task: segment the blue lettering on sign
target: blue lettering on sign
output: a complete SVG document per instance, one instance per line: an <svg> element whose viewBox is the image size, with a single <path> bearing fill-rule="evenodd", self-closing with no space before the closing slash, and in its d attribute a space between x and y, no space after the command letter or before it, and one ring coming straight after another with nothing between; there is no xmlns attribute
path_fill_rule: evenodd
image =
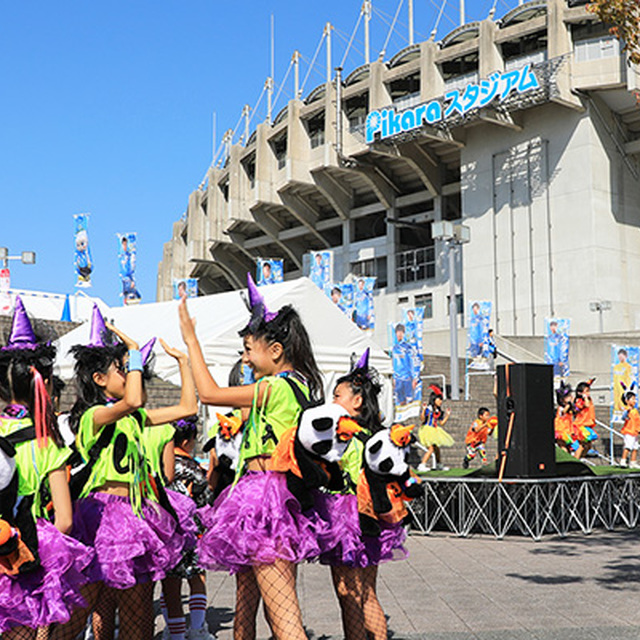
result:
<svg viewBox="0 0 640 640"><path fill-rule="evenodd" d="M521 95L540 88L540 82L528 63L523 68L503 73L493 73L488 79L466 85L463 90L453 90L446 93L443 99L438 99L397 113L393 107L369 112L365 124L365 137L367 145L373 143L377 135L382 139L413 130L425 124L429 125L440 122L453 114L464 115L475 109L485 107L495 100L502 102L514 94Z"/></svg>

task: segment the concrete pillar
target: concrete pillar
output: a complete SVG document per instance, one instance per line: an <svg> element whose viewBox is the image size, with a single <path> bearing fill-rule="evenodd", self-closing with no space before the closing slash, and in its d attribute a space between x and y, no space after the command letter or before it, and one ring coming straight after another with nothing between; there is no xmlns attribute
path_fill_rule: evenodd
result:
<svg viewBox="0 0 640 640"><path fill-rule="evenodd" d="M325 123L324 132L325 137L324 154L324 162L325 166L332 165L337 166L337 159L335 147L336 141L337 120L335 103L336 97L336 91L334 83L330 82L325 85L324 108ZM343 122L343 132L344 130L344 120ZM342 115L342 109L340 111Z"/></svg>
<svg viewBox="0 0 640 640"><path fill-rule="evenodd" d="M300 115L302 104L301 100L292 100L288 103L287 118L287 154L286 177L287 181L309 182L310 180L308 169L309 161L308 163L310 144L309 139Z"/></svg>
<svg viewBox="0 0 640 640"><path fill-rule="evenodd" d="M504 64L500 49L495 42L495 36L498 30L497 25L492 21L487 19L480 23L479 36L479 78L483 79L487 78L494 72L504 70Z"/></svg>
<svg viewBox="0 0 640 640"><path fill-rule="evenodd" d="M566 5L565 0L547 0L547 4L548 56L549 59L573 52L573 46L569 24L564 22L564 12Z"/></svg>
<svg viewBox="0 0 640 640"><path fill-rule="evenodd" d="M378 60L370 64L369 89L369 111L375 110L380 108L389 106L392 103L384 81L384 77L386 69L386 65Z"/></svg>
<svg viewBox="0 0 640 640"><path fill-rule="evenodd" d="M439 65L436 64L436 57L438 50L437 46L432 40L424 41L420 44L420 75L421 79L420 90L420 99L425 102L443 95L444 93L444 83Z"/></svg>
<svg viewBox="0 0 640 640"><path fill-rule="evenodd" d="M394 292L396 288L396 225L387 222L386 227L386 247L387 271L387 292ZM397 214L394 207L387 209L386 214L387 218L395 218Z"/></svg>
<svg viewBox="0 0 640 640"><path fill-rule="evenodd" d="M268 138L271 128L268 124L263 122L257 125L256 130L256 169L255 182L256 186L255 191L255 200L264 201L270 201L272 188L272 168L275 163L275 159L269 145Z"/></svg>
<svg viewBox="0 0 640 640"><path fill-rule="evenodd" d="M342 224L343 229L342 258L342 278L344 279L350 271L350 262L351 226L351 220L345 220Z"/></svg>

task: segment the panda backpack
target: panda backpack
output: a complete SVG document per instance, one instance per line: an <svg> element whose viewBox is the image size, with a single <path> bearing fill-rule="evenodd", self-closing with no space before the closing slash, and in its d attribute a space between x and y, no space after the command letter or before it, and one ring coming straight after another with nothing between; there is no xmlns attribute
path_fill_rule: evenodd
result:
<svg viewBox="0 0 640 640"><path fill-rule="evenodd" d="M367 440L363 457L363 468L359 477L357 489L358 507L361 531L364 536L377 537L381 534L380 520L393 525L402 521L409 515L404 503L419 495L421 489L419 480L411 474L407 459L413 425L405 426L397 424L388 429L383 429Z"/></svg>
<svg viewBox="0 0 640 640"><path fill-rule="evenodd" d="M348 416L342 407L334 403L313 404L304 395L297 384L285 377L303 410L300 415L298 426L287 431L282 437L271 459L271 470L286 473L288 490L298 499L303 512L313 506L312 489L325 488L338 491L343 487L342 472L338 463L353 436L362 429L356 422Z"/></svg>
<svg viewBox="0 0 640 640"><path fill-rule="evenodd" d="M14 575L27 573L40 567L36 527L31 511L33 497L18 497L18 474L14 458L16 453L15 446L21 443L36 439L35 427L31 426L19 430L5 437L0 436L0 575Z"/></svg>

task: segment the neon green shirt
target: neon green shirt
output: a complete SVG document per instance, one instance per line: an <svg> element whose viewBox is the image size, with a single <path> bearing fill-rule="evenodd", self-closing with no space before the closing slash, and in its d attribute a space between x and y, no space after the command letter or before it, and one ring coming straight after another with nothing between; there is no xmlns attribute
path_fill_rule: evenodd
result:
<svg viewBox="0 0 640 640"><path fill-rule="evenodd" d="M46 517L47 515L40 503L40 495L39 488L43 482L48 482L47 474L64 466L72 451L67 447L58 447L49 437L47 445L40 447L35 439L30 441L17 444L15 460L18 471L18 495L23 496L35 495L32 511L34 517ZM6 417L2 416L0 420L0 436L6 436L19 430L33 425L32 420L28 417L20 419Z"/></svg>
<svg viewBox="0 0 640 640"><path fill-rule="evenodd" d="M162 457L165 446L172 441L175 433L175 428L170 424L165 424L149 427L145 427L142 431L142 441L146 459L152 473L164 483L164 472L162 462Z"/></svg>

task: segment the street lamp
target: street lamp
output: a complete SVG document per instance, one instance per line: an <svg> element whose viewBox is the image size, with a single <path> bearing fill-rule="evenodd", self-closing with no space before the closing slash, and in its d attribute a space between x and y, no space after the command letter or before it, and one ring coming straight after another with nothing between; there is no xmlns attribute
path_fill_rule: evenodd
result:
<svg viewBox="0 0 640 640"><path fill-rule="evenodd" d="M611 310L611 301L607 300L598 301L590 302L589 307L591 312L599 312L599 327L600 333L603 333L603 312Z"/></svg>
<svg viewBox="0 0 640 640"><path fill-rule="evenodd" d="M457 326L457 310L455 284L455 255L457 246L468 243L470 239L470 227L460 224L454 224L449 221L438 221L432 223L432 237L446 243L449 261L449 313L450 335L450 362L451 396L453 400L459 400L459 379Z"/></svg>
<svg viewBox="0 0 640 640"><path fill-rule="evenodd" d="M18 256L10 256L9 251L7 247L0 247L0 262L2 262L3 268L8 269L8 260L20 260L24 264L36 264L36 253L32 251L24 251Z"/></svg>

